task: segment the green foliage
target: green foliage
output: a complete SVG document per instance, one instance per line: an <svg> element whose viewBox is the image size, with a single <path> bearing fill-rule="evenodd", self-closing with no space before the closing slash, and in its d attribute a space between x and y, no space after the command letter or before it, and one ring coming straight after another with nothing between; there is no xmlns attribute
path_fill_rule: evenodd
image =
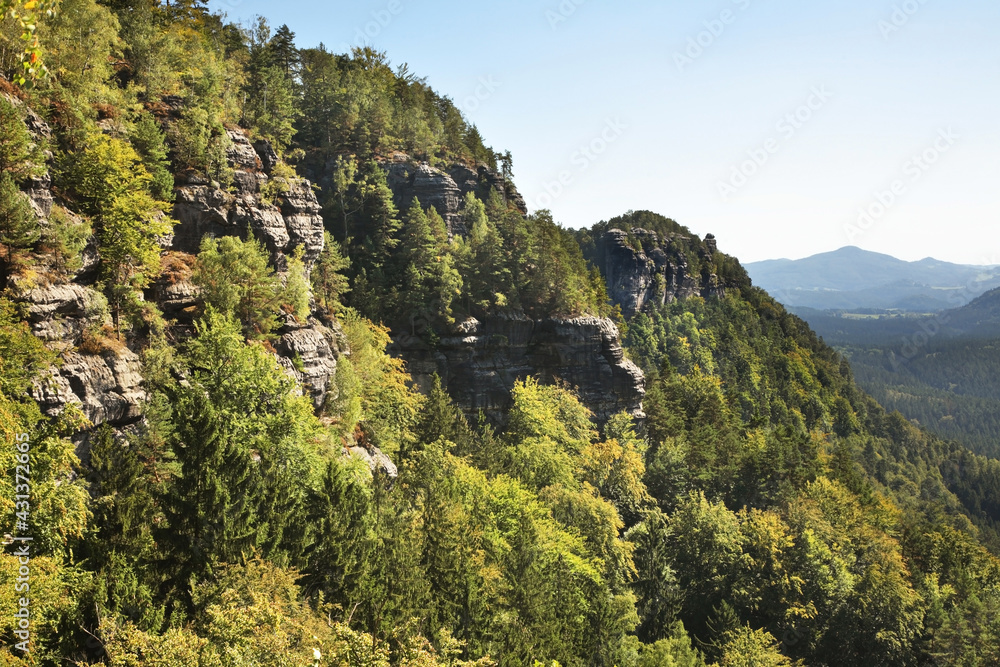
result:
<svg viewBox="0 0 1000 667"><path fill-rule="evenodd" d="M160 239L172 230L172 222L163 214L170 206L154 198L150 192L151 178L140 157L128 143L102 134L91 135L81 157L71 162L67 171L67 178L78 198L80 208L95 219L100 261L100 277L112 305L117 325L123 309L136 307L137 295L159 273Z"/></svg>
<svg viewBox="0 0 1000 667"><path fill-rule="evenodd" d="M316 297L318 305L330 312L337 313L343 306L343 298L350 289L348 280L344 273L351 266L350 258L344 255L340 245L329 232L324 231L324 247L310 274L312 290Z"/></svg>
<svg viewBox="0 0 1000 667"><path fill-rule="evenodd" d="M101 110L110 111L117 115L128 105L130 94L114 84L114 63L121 58L122 43L118 34L119 23L115 15L106 7L92 0L60 0L58 11L53 18L40 24L38 35L52 75L40 83L34 95L51 104L57 119L68 130L70 142L86 141L87 134L96 130L95 125Z"/></svg>
<svg viewBox="0 0 1000 667"><path fill-rule="evenodd" d="M0 145L0 172L15 181L20 181L44 171L43 160L38 146L25 125L21 109L4 95L0 95L0 135L5 139Z"/></svg>
<svg viewBox="0 0 1000 667"><path fill-rule="evenodd" d="M406 300L410 305L404 309L409 313L410 327L413 332L441 321L447 325L454 322L452 315L452 302L461 294L462 281L448 248L447 235L443 221L432 208L429 213L425 213L415 198L404 220L399 255L403 269L401 274L406 290Z"/></svg>
<svg viewBox="0 0 1000 667"><path fill-rule="evenodd" d="M17 252L33 246L39 239L39 227L37 217L32 209L30 202L26 194L20 192L12 177L7 172L0 174L0 243L5 249L5 263L9 268L13 263Z"/></svg>
<svg viewBox="0 0 1000 667"><path fill-rule="evenodd" d="M264 555L300 552L301 545L292 528L295 515L301 510L305 489L293 481L308 482L315 471L316 448L311 439L316 426L308 400L295 392L293 383L260 345L244 343L238 324L209 307L187 349L188 380L183 384L173 383L164 389L172 404L167 442L177 459L180 473L169 489L167 509L168 538L180 568L180 582L192 574L204 574L220 562L240 562L256 550Z"/></svg>
<svg viewBox="0 0 1000 667"><path fill-rule="evenodd" d="M71 274L82 268L83 263L82 254L90 240L93 230L88 220L74 214L64 207L55 205L50 214L46 225L42 229L40 247L52 260L58 270Z"/></svg>
<svg viewBox="0 0 1000 667"><path fill-rule="evenodd" d="M285 25L282 31L272 37L270 28L264 18L258 17L255 25L246 30L245 37L248 47L247 75L244 84L244 99L242 124L250 129L257 135L270 141L279 155L288 147L295 132L293 123L300 113L295 86L292 75L298 59L294 44L294 36Z"/></svg>
<svg viewBox="0 0 1000 667"><path fill-rule="evenodd" d="M220 313L234 317L241 323L244 332L248 337L265 338L278 326L276 310L283 300L283 287L274 270L269 264L269 256L261 243L253 238L243 241L236 237L227 236L219 239L207 237L202 240L198 261L192 279L195 284L201 288L201 298L206 308L210 307Z"/></svg>
<svg viewBox="0 0 1000 667"><path fill-rule="evenodd" d="M722 657L719 663L720 667L786 667L794 664L790 659L780 653L776 639L765 631L751 629L745 627L727 633Z"/></svg>
<svg viewBox="0 0 1000 667"><path fill-rule="evenodd" d="M292 315L300 322L305 323L310 313L309 303L310 291L310 284L303 258L304 251L299 246L292 255L286 258L287 269L284 281L283 294L283 308Z"/></svg>
<svg viewBox="0 0 1000 667"><path fill-rule="evenodd" d="M28 0L4 0L0 5L0 21L11 20L18 29L23 46L18 71L6 72L6 76L22 86L29 85L39 76L46 76L48 72L36 33L38 24L45 18L50 20L58 3L53 0L32 1Z"/></svg>
<svg viewBox="0 0 1000 667"><path fill-rule="evenodd" d="M373 155L387 155L394 150L403 150L419 159L444 158L489 161L493 152L483 146L481 137L466 123L452 101L435 93L424 80L412 76L404 65L394 72L384 54L366 47L354 50L350 55L334 55L322 47L301 50L302 103L297 139L301 146L323 161L329 156L351 154L367 158Z"/></svg>
<svg viewBox="0 0 1000 667"><path fill-rule="evenodd" d="M140 114L134 124L134 130L131 136L131 142L137 153L141 156L143 163L150 175L150 192L156 199L164 201L171 201L173 197L174 178L169 169L168 151L165 142L165 136L152 114L146 112Z"/></svg>

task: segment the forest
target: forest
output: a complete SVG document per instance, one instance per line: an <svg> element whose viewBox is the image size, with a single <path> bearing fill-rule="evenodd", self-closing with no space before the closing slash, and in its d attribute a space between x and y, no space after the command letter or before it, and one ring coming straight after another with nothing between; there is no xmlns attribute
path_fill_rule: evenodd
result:
<svg viewBox="0 0 1000 667"><path fill-rule="evenodd" d="M449 98L372 48L341 54L298 46L288 26L236 25L195 1L1 0L0 32L0 481L0 658L4 664L139 667L533 665L648 667L991 665L1000 663L1000 463L921 429L859 389L848 361L746 277L740 264L676 222L649 212L631 213L574 233L544 211L525 213L516 206L512 156L490 147ZM525 377L513 384L502 423L462 411L439 377L422 393L391 344L405 334L434 350L468 318L572 318L609 318L646 380L644 419L623 412L599 422L571 386ZM244 137L274 157L252 198L277 213L300 188L315 194L323 225L322 244L275 248L246 229L197 239L197 253L169 249L183 218L182 184L243 202L245 172L232 165L233 137ZM648 238L632 228L649 230L700 275L726 285L718 294L653 303L627 319L611 301L593 245L609 229L622 229L637 249ZM40 402L46 376L81 356L120 359L134 354L145 398L127 425L97 424L72 403L54 414ZM500 175L464 194L455 221L416 200L398 207L383 165L400 152L431 166L461 164ZM308 325L337 330L343 346L332 389L318 402L301 387L304 360L279 361L279 331ZM40 336L29 295L53 287L84 295L82 324ZM160 294L181 283L194 286L193 304L172 316ZM41 216L32 192L52 190L51 212ZM372 465L351 448L381 452L393 465ZM30 578L19 552L30 536Z"/></svg>

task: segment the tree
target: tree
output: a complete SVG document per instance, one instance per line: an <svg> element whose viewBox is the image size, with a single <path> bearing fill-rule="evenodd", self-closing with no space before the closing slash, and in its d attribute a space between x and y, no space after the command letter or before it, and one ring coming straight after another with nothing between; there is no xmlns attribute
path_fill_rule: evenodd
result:
<svg viewBox="0 0 1000 667"><path fill-rule="evenodd" d="M24 123L22 110L4 96L0 94L0 134L4 139L0 144L0 172L17 182L44 172L44 159L37 144Z"/></svg>
<svg viewBox="0 0 1000 667"><path fill-rule="evenodd" d="M719 663L719 667L793 667L793 661L780 653L777 640L768 632L761 630L754 630L748 627L741 627L726 634L721 659Z"/></svg>
<svg viewBox="0 0 1000 667"><path fill-rule="evenodd" d="M335 313L343 307L343 298L350 289L348 278L343 274L351 265L350 258L344 255L341 246L328 231L324 231L324 248L310 274L313 292L319 305L329 311Z"/></svg>
<svg viewBox="0 0 1000 667"><path fill-rule="evenodd" d="M285 272L282 299L282 307L300 322L305 323L309 316L310 284L307 275L307 270L303 260L304 252L301 247L297 247L291 255L286 257L287 271Z"/></svg>
<svg viewBox="0 0 1000 667"><path fill-rule="evenodd" d="M25 46L21 61L23 71L15 73L13 80L20 85L24 86L32 81L37 77L46 75L48 71L43 60L43 53L36 35L36 28L42 17L52 17L59 0L1 0L0 5L0 22L12 18L20 28L21 38L24 42Z"/></svg>
<svg viewBox="0 0 1000 667"><path fill-rule="evenodd" d="M455 254L463 279L465 300L468 308L489 312L494 309L506 307L511 303L512 278L510 269L505 262L503 241L494 223L488 218L485 205L470 192L466 194L461 214L463 223L468 232L468 238L460 240L456 247Z"/></svg>
<svg viewBox="0 0 1000 667"><path fill-rule="evenodd" d="M249 59L246 70L247 78L244 85L243 124L260 136L270 141L279 155L289 146L295 133L294 122L300 112L296 103L296 93L291 70L294 51L293 34L283 25L284 31L272 38L266 19L258 16L256 23L244 32L249 48Z"/></svg>
<svg viewBox="0 0 1000 667"><path fill-rule="evenodd" d="M301 65L301 58L294 42L295 35L286 24L282 24L275 32L268 43L268 47L271 62L282 69L287 77L291 80L298 74L298 70Z"/></svg>
<svg viewBox="0 0 1000 667"><path fill-rule="evenodd" d="M269 264L269 256L260 242L253 238L243 241L237 237L227 236L218 239L207 237L202 240L198 261L192 279L195 284L201 288L201 298L206 307L210 307L220 313L233 316L240 322L246 335L252 337L267 337L278 325L276 312L282 299L282 285L274 270Z"/></svg>
<svg viewBox="0 0 1000 667"><path fill-rule="evenodd" d="M6 264L8 268L12 265L16 251L33 246L40 237L38 221L27 196L18 189L12 177L7 173L1 173L0 178L0 242L6 249Z"/></svg>
<svg viewBox="0 0 1000 667"><path fill-rule="evenodd" d="M358 459L327 462L325 473L317 489L312 492L308 505L310 530L312 543L305 552L307 582L323 591L327 599L342 606L345 611L351 610L353 604L361 602L358 594L365 589L374 543L374 517L372 509L372 479L367 467Z"/></svg>
<svg viewBox="0 0 1000 667"><path fill-rule="evenodd" d="M440 441L446 441L453 444L459 454L469 453L473 434L463 413L453 402L443 387L439 376L434 373L429 393L421 410L421 416L415 430L418 442L422 445L427 445Z"/></svg>
<svg viewBox="0 0 1000 667"><path fill-rule="evenodd" d="M150 192L157 200L168 201L173 199L174 178L169 169L168 151L165 141L165 136L152 114L148 112L140 113L134 125L131 141L133 146L142 159L143 163L150 175Z"/></svg>
<svg viewBox="0 0 1000 667"><path fill-rule="evenodd" d="M100 260L100 276L112 306L116 328L121 333L120 316L124 308L136 305L138 293L158 274L160 265L160 240L170 232L173 223L163 214L170 206L154 198L150 192L151 178L140 157L129 144L103 134L91 136L82 154L70 164L68 175L74 190L80 199L80 207L95 218Z"/></svg>
<svg viewBox="0 0 1000 667"><path fill-rule="evenodd" d="M432 210L430 215L424 212L416 197L405 216L400 249L400 260L404 269L402 273L408 296L407 303L401 305L401 310L408 315L411 331L416 334L419 322L422 331L433 326L437 322L453 323L452 303L461 294L462 282L447 244L447 236L442 219Z"/></svg>
<svg viewBox="0 0 1000 667"><path fill-rule="evenodd" d="M175 568L175 585L222 562L239 563L255 549L269 558L301 554L303 535L295 518L302 510L305 482L314 475L314 456L307 447L316 426L310 402L296 391L294 383L260 344L245 344L238 322L209 308L196 325L196 336L187 346L188 368L185 383L175 382L165 389L173 405L167 444L176 456L180 472L171 484L167 499L168 539Z"/></svg>

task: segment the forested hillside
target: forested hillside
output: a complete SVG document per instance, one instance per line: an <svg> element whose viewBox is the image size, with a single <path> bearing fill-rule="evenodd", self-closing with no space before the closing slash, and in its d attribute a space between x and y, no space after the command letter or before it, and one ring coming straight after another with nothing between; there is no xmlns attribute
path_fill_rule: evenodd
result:
<svg viewBox="0 0 1000 667"><path fill-rule="evenodd" d="M513 183L513 157L490 148L447 97L371 48L347 54L299 48L287 26L233 25L194 2L64 0L58 4L4 0L0 40L0 376L0 534L0 656L7 665L219 666L272 665L598 665L612 667L786 665L991 665L1000 661L1000 469L956 445L937 440L858 390L847 363L749 279L739 262L678 223L649 212L633 212L575 233L560 227L545 210L528 215ZM476 403L456 376L505 387Z"/></svg>

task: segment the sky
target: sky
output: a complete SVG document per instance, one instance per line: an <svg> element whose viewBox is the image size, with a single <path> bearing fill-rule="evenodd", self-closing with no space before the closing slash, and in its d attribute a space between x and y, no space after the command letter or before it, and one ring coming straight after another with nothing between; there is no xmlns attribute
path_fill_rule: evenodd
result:
<svg viewBox="0 0 1000 667"><path fill-rule="evenodd" d="M275 27L288 24L301 48L322 44L339 53L364 44L385 51L393 64L405 63L440 93L451 98L495 150L513 152L514 178L531 211L547 207L564 227L584 227L631 210L649 209L679 221L698 234L715 233L720 249L747 262L783 257L795 259L851 245L913 261L927 257L967 264L1000 264L1000 39L1000 4L993 0L842 0L835 2L764 0L647 1L643 0L382 0L267 2L256 0L210 0L209 7L240 23L261 14Z"/></svg>

